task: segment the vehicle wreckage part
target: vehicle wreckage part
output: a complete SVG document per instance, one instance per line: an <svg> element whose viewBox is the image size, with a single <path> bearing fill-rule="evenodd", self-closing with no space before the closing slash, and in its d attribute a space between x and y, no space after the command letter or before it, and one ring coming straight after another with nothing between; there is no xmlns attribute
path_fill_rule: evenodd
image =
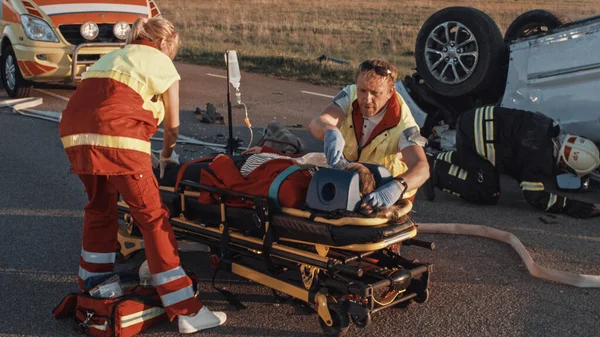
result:
<svg viewBox="0 0 600 337"><path fill-rule="evenodd" d="M404 101L408 106L418 126L421 128L424 126L427 117L427 113L422 110L415 102L410 95L403 82L398 80L395 84L396 91L399 93Z"/></svg>
<svg viewBox="0 0 600 337"><path fill-rule="evenodd" d="M488 238L509 244L518 253L530 274L535 277L546 280L582 288L600 288L600 275L579 274L563 271L551 269L537 265L533 260L527 250L517 237L512 233L485 226L477 225L450 223L419 223L419 233L426 233L450 234L459 235L467 235Z"/></svg>
<svg viewBox="0 0 600 337"><path fill-rule="evenodd" d="M415 51L417 70L427 85L438 94L450 97L455 97L485 90L489 88L500 74L505 58L506 50L501 32L495 22L486 14L476 9L468 7L449 7L435 13L425 21L418 34Z"/></svg>
<svg viewBox="0 0 600 337"><path fill-rule="evenodd" d="M560 15L552 11L541 9L534 9L526 12L520 15L511 23L507 29L504 37L506 41L511 41L536 35L543 34L562 25L571 21L568 17Z"/></svg>

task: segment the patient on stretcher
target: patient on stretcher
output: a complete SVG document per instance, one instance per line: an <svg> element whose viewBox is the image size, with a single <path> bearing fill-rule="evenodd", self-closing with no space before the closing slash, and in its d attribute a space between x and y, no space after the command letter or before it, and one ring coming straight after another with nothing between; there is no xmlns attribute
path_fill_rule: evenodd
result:
<svg viewBox="0 0 600 337"><path fill-rule="evenodd" d="M307 193L312 176L317 169L325 166L325 156L321 153L310 153L303 156L292 157L279 153L267 147L263 147L262 151L258 153L234 156L219 155L212 160L167 168L165 175L158 183L162 186L174 186L180 169L186 170L183 174L183 180L190 180L208 186L259 196L268 197L270 186L279 174L291 166L296 165L304 169L294 172L282 182L278 195L279 202L282 207L297 208L304 208ZM349 163L341 169L358 173L361 198L376 189L375 179L371 171L365 166L359 163ZM375 209L363 202L360 207L358 214L347 214L346 216L361 216L383 218L394 221L403 215L400 205ZM198 202L205 204L212 204L217 202L217 198L207 191L201 191ZM252 202L235 199L227 200L228 206L239 207L252 207Z"/></svg>

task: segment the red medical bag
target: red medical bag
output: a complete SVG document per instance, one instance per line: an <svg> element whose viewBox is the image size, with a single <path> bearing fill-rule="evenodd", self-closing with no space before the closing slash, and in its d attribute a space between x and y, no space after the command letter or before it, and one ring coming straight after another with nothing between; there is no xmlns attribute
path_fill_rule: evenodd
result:
<svg viewBox="0 0 600 337"><path fill-rule="evenodd" d="M93 297L86 292L68 294L53 311L55 318L59 319L69 317L75 317L76 323L76 329L78 333L83 333L98 337L127 337L132 336L150 327L167 320L167 316L155 288L137 286L120 297L112 298L99 298Z"/></svg>

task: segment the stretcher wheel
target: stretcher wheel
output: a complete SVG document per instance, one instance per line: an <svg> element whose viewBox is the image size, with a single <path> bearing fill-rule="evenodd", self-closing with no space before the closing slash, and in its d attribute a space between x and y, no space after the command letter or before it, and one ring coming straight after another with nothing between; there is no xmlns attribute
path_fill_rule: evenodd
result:
<svg viewBox="0 0 600 337"><path fill-rule="evenodd" d="M328 308L333 322L332 326L328 326L319 316L319 323L326 336L335 336L339 337L343 336L347 333L349 326L349 319L348 314L335 305L331 304Z"/></svg>
<svg viewBox="0 0 600 337"><path fill-rule="evenodd" d="M364 317L361 317L357 315L349 315L352 320L352 321L357 327L362 328L368 327L371 323L371 314L372 313L368 312L367 313Z"/></svg>
<svg viewBox="0 0 600 337"><path fill-rule="evenodd" d="M214 254L212 254L211 256L210 254L209 260L210 264L213 269L216 269L218 266L220 262L220 258L218 255Z"/></svg>
<svg viewBox="0 0 600 337"><path fill-rule="evenodd" d="M133 219L133 217L129 214L125 214L124 216L125 228L128 235L141 237L143 235L142 234L139 228Z"/></svg>
<svg viewBox="0 0 600 337"><path fill-rule="evenodd" d="M414 302L421 304L427 302L429 298L429 289L427 289L422 292L423 293L417 294L417 296L413 298Z"/></svg>

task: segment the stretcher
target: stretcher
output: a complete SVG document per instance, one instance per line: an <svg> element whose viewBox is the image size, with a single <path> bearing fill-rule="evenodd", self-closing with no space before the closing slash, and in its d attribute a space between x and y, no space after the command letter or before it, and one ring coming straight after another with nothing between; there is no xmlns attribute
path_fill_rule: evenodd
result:
<svg viewBox="0 0 600 337"><path fill-rule="evenodd" d="M329 212L321 212L309 209L277 208L269 198L220 189L199 184L197 166L182 168L175 186L164 186L159 180L161 200L169 209L172 226L178 240L194 241L209 247L211 264L216 270L223 270L271 288L275 297L287 296L300 301L315 309L321 326L326 335L340 336L345 334L351 321L360 328L370 325L372 314L387 308L404 307L410 302L425 303L429 296L429 280L433 265L403 258L399 253L399 245L414 245L432 249L434 244L415 239L418 226L408 217L413 204L406 200L402 205L403 216L394 222L379 218L349 217ZM125 202L119 201L118 205L122 226L119 231L120 255L126 258L143 248L143 241ZM228 207L225 200L233 197L253 202L254 208ZM204 190L219 198L216 204L202 204L198 202L199 193ZM238 309L244 307L232 294L215 287Z"/></svg>

